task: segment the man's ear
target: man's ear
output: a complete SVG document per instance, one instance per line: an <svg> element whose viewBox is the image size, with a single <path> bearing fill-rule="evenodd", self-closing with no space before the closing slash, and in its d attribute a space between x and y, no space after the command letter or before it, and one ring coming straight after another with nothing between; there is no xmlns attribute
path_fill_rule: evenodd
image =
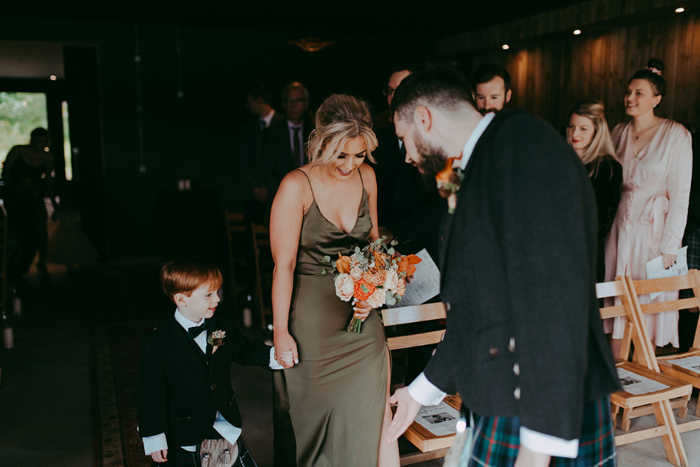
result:
<svg viewBox="0 0 700 467"><path fill-rule="evenodd" d="M507 103L511 100L512 94L512 90L509 89L506 93L505 98L505 103Z"/></svg>
<svg viewBox="0 0 700 467"><path fill-rule="evenodd" d="M415 111L414 120L415 125L422 128L426 132L430 131L432 124L432 120L433 116L431 112L427 107L423 106L418 106Z"/></svg>

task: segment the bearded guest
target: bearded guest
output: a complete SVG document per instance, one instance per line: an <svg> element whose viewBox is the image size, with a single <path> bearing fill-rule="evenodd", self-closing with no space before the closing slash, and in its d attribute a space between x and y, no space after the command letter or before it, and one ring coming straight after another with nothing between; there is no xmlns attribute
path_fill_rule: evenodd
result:
<svg viewBox="0 0 700 467"><path fill-rule="evenodd" d="M599 283L605 281L605 263L604 246L605 240L611 229L620 199L622 184L622 167L616 158L605 116L603 103L599 100L587 99L576 104L571 111L567 131L567 140L586 167L595 193L598 216L598 239L596 279Z"/></svg>
<svg viewBox="0 0 700 467"><path fill-rule="evenodd" d="M441 296L448 311L446 334L424 371L409 387L397 390L390 401L398 404L387 441L395 439L412 423L421 406L438 404L447 393L458 393L475 418L474 449L460 457L470 465L504 465L547 466L551 460L566 466L596 465L613 467L616 462L609 394L620 388L612 356L604 336L595 292L596 210L594 195L585 169L567 143L546 123L524 112L505 110L483 116L474 108L468 83L455 69L437 65L412 74L397 88L392 105L397 134L406 146L408 159L427 175L435 175L448 163L462 173L441 186L442 193L452 199L453 212L443 219L439 260L442 274Z"/></svg>
<svg viewBox="0 0 700 467"><path fill-rule="evenodd" d="M506 69L499 65L488 63L479 67L475 73L473 79L473 94L476 105L476 109L483 115L492 112L496 113L503 109L512 98L511 79L510 75Z"/></svg>

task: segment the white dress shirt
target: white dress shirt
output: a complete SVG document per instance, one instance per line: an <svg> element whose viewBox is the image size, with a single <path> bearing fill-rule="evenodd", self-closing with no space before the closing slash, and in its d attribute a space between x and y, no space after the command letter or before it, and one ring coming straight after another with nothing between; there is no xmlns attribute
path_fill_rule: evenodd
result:
<svg viewBox="0 0 700 467"><path fill-rule="evenodd" d="M531 430L521 425L520 430L520 443L532 451L557 457L577 458L579 439L566 440ZM430 382L422 372L408 387L409 394L417 401L423 405L436 405L442 401L446 394ZM453 167L459 166L463 171L466 167L468 162L478 141L495 116L495 113L488 113L479 122L465 144L461 159L454 161Z"/></svg>
<svg viewBox="0 0 700 467"><path fill-rule="evenodd" d="M241 428L235 426L230 423L217 411L215 420L213 427L221 436L234 445L242 432ZM165 433L142 438L144 444L145 454L149 455L154 452L168 449ZM196 323L186 318L176 309L175 316L176 321L187 331L191 328L203 324L202 320ZM201 332L194 340L203 352L206 354L207 338L206 332ZM278 364L274 357L274 346L270 350L270 360L269 365L272 370L281 370L285 368ZM196 452L196 445L190 446L182 446L182 449L191 452Z"/></svg>
<svg viewBox="0 0 700 467"><path fill-rule="evenodd" d="M270 109L272 110L268 113L268 115L260 119L264 124L266 129L267 127L268 129L275 114L275 113L274 109Z"/></svg>
<svg viewBox="0 0 700 467"><path fill-rule="evenodd" d="M293 154L295 145L294 141L295 133L294 129L299 128L297 144L299 148L301 157L302 159L304 156L304 147L303 143L304 139L303 130L303 123L298 125L291 122L292 121L287 120L288 130L290 141L291 149ZM303 165L303 161L298 161Z"/></svg>

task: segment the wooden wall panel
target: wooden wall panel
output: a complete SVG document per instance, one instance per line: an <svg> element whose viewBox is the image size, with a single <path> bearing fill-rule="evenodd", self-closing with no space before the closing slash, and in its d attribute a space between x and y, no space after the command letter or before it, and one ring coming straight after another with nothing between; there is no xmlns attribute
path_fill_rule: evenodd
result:
<svg viewBox="0 0 700 467"><path fill-rule="evenodd" d="M611 127L626 120L622 99L627 81L636 70L643 68L650 57L660 58L667 65L664 74L667 84L666 95L657 115L700 127L700 14L685 14L665 19L651 19L646 22L613 29L601 33L543 39L524 46L512 45L508 51L491 51L468 56L471 71L486 62L499 63L509 70L513 84L513 96L510 106L522 108L548 121L557 129L563 129L572 106L580 100L588 97L601 99L605 103L608 121ZM654 0L649 3L662 3L667 0ZM610 9L620 8L614 5Z"/></svg>

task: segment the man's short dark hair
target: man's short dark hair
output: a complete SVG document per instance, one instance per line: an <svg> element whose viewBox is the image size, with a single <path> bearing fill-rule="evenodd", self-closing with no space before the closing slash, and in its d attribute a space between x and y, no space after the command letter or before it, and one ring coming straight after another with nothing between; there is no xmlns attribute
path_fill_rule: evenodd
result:
<svg viewBox="0 0 700 467"><path fill-rule="evenodd" d="M473 81L473 90L476 91L477 84L487 83L496 77L501 77L504 82L506 92L511 89L511 79L510 75L506 69L499 65L491 63L486 63L479 67L474 74Z"/></svg>
<svg viewBox="0 0 700 467"><path fill-rule="evenodd" d="M271 94L268 89L264 84L259 84L249 87L246 91L246 97L249 97L253 102L259 98L267 104L271 104Z"/></svg>
<svg viewBox="0 0 700 467"><path fill-rule="evenodd" d="M409 119L418 105L429 105L447 110L456 110L465 103L474 106L472 99L470 85L464 76L452 65L441 63L420 65L414 68L414 72L405 78L398 87L393 97L392 104L392 113L399 115L402 120Z"/></svg>

